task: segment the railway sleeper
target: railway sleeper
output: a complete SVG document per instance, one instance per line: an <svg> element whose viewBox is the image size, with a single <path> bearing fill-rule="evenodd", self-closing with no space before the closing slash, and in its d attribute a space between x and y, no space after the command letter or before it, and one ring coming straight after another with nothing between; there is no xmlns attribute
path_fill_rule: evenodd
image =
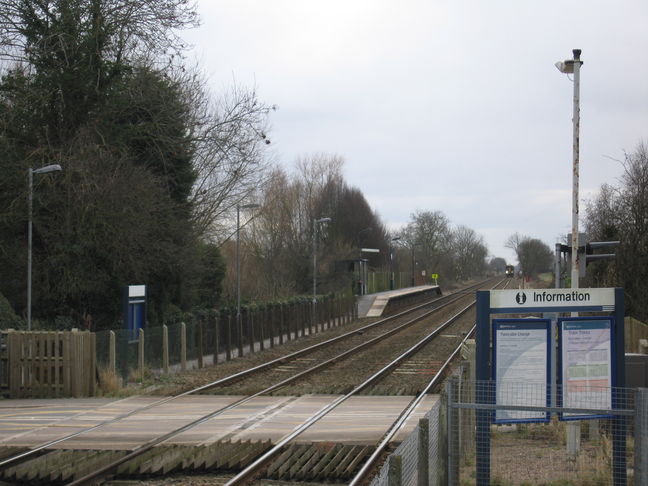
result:
<svg viewBox="0 0 648 486"><path fill-rule="evenodd" d="M361 463L373 450L373 446L363 446L326 443L315 443L313 444L294 444L286 448L283 453L268 466L265 476L270 479L277 480L304 480L309 481L342 480L351 478Z"/></svg>

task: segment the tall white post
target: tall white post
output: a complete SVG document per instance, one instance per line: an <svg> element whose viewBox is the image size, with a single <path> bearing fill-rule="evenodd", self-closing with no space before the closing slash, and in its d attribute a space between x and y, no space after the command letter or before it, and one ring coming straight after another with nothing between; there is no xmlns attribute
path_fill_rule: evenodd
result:
<svg viewBox="0 0 648 486"><path fill-rule="evenodd" d="M578 221L579 213L579 139L580 117L580 69L581 63L580 58L581 50L573 49L573 73L574 77L573 110L573 179L572 202L572 258L571 281L571 287L575 289L579 287L579 256L578 252L579 240L579 225Z"/></svg>

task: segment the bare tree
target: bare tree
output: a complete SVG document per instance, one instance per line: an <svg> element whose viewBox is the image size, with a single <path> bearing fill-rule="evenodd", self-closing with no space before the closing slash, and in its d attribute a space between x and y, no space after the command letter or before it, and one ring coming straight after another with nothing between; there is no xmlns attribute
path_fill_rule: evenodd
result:
<svg viewBox="0 0 648 486"><path fill-rule="evenodd" d="M235 86L215 104L209 103L202 87L196 82L194 91L197 95L195 101L194 130L190 135L195 142L194 165L197 176L191 200L194 207L194 218L199 233L216 240L227 239L232 233L232 215L238 205L249 199L268 179L271 167L266 148L271 143L267 135L268 114L276 108L260 102L255 91Z"/></svg>

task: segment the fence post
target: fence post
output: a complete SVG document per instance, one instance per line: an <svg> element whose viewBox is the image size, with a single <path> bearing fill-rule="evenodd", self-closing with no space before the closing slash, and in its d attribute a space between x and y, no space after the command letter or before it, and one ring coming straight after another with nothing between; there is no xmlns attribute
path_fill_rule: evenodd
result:
<svg viewBox="0 0 648 486"><path fill-rule="evenodd" d="M238 355L239 358L243 356L243 310L242 310L236 314L235 321L237 337L237 341Z"/></svg>
<svg viewBox="0 0 648 486"><path fill-rule="evenodd" d="M285 307L284 303L280 303L279 306L279 343L280 345L284 343L284 329L288 327L285 325L287 321L285 318Z"/></svg>
<svg viewBox="0 0 648 486"><path fill-rule="evenodd" d="M635 413L634 422L635 426L634 435L634 475L634 486L648 486L648 388L637 388L635 392Z"/></svg>
<svg viewBox="0 0 648 486"><path fill-rule="evenodd" d="M254 325L253 310L251 306L248 308L246 313L248 318L248 326L249 352L252 354L255 350L255 346L254 342L255 338L254 333Z"/></svg>
<svg viewBox="0 0 648 486"><path fill-rule="evenodd" d="M402 486L402 459L400 455L393 454L389 456L388 463L388 486Z"/></svg>
<svg viewBox="0 0 648 486"><path fill-rule="evenodd" d="M267 323L265 309L265 305L261 305L256 309L258 309L257 313L260 344L260 351L263 351L265 348L265 338L264 325Z"/></svg>
<svg viewBox="0 0 648 486"><path fill-rule="evenodd" d="M232 338L231 327L232 321L231 317L232 315L231 311L227 313L226 339L226 361L230 361L232 358L231 347L232 349L232 341L231 336Z"/></svg>
<svg viewBox="0 0 648 486"><path fill-rule="evenodd" d="M167 325L162 325L162 349L163 369L165 374L169 374L169 346L168 329Z"/></svg>
<svg viewBox="0 0 648 486"><path fill-rule="evenodd" d="M277 334L276 311L276 306L273 302L273 304L268 304L267 311L268 322L270 323L270 338L269 340L270 348L274 348L275 344L275 339Z"/></svg>
<svg viewBox="0 0 648 486"><path fill-rule="evenodd" d="M210 311L210 315L213 322L214 336L214 343L213 365L217 365L219 360L220 340L220 315L219 311L215 310L214 311Z"/></svg>
<svg viewBox="0 0 648 486"><path fill-rule="evenodd" d="M143 382L144 378L144 352L145 348L144 344L145 336L144 329L140 328L138 332L138 352L139 366L140 378Z"/></svg>
<svg viewBox="0 0 648 486"><path fill-rule="evenodd" d="M109 333L109 371L114 374L116 374L116 335L114 331L110 330ZM58 350L58 343L57 341L56 346Z"/></svg>
<svg viewBox="0 0 648 486"><path fill-rule="evenodd" d="M181 370L184 371L186 370L187 353L186 330L186 325L183 321L180 324L180 342L181 348L180 352L181 356Z"/></svg>
<svg viewBox="0 0 648 486"><path fill-rule="evenodd" d="M203 320L199 318L196 322L196 331L197 351L198 356L197 357L198 368L202 369L204 364L203 359L204 346L203 343Z"/></svg>
<svg viewBox="0 0 648 486"><path fill-rule="evenodd" d="M418 477L417 486L428 486L429 482L429 419L425 418L419 419L418 428Z"/></svg>
<svg viewBox="0 0 648 486"><path fill-rule="evenodd" d="M446 419L447 429L447 469L448 485L459 485L459 445L458 410L453 406L455 402L455 396L457 389L457 382L456 378L451 378L446 382L447 405Z"/></svg>

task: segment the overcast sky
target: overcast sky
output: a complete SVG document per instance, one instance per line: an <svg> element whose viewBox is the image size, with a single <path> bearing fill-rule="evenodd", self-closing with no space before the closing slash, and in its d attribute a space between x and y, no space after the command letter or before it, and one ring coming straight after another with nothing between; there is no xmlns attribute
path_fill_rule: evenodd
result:
<svg viewBox="0 0 648 486"><path fill-rule="evenodd" d="M572 58L572 48L582 49L581 94L581 204L591 197L603 182L615 182L621 173L624 150L632 151L641 140L648 140L648 0L597 1L441 0L198 0L202 27L182 34L194 47L193 54L216 94L234 83L256 88L261 99L280 108L272 114L270 138L277 160L290 169L297 157L315 153L337 154L345 159L344 177L351 186L358 187L391 230L404 225L415 210L441 210L456 225L465 224L484 236L491 254L515 262L512 252L504 248L504 241L515 232L539 238L552 247L559 236L571 232L572 154L572 81L554 67L554 62Z"/></svg>

